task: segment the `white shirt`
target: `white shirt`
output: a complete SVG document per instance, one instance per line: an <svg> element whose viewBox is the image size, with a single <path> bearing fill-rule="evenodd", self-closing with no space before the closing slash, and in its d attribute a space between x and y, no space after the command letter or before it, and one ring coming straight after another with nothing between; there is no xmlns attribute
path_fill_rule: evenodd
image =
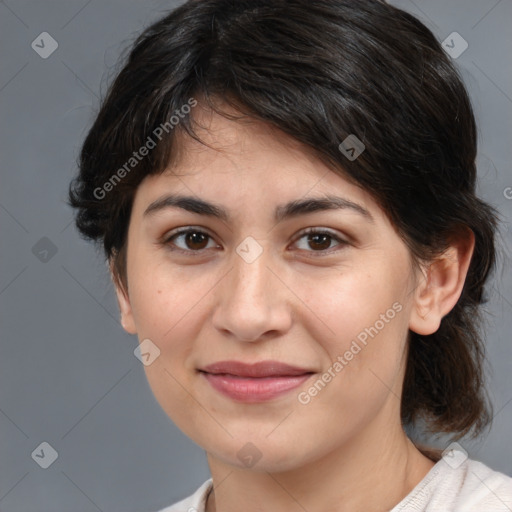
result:
<svg viewBox="0 0 512 512"><path fill-rule="evenodd" d="M512 512L512 479L504 474L494 471L482 463L471 459L466 459L462 464L455 468L450 466L442 457L431 469L427 474L409 494L389 512ZM206 498L212 486L212 478L200 485L194 494L179 502L163 509L158 512L205 512L205 506Z"/></svg>

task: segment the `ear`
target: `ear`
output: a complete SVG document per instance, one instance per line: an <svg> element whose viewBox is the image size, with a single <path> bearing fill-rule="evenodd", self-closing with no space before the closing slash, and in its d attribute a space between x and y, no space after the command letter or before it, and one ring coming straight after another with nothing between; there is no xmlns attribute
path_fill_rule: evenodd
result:
<svg viewBox="0 0 512 512"><path fill-rule="evenodd" d="M475 240L474 233L469 229L467 229L453 241L446 251L432 261L427 268L423 268L417 284L409 325L410 330L421 335L429 335L435 333L439 328L442 318L448 314L456 304L461 294L474 250Z"/></svg>
<svg viewBox="0 0 512 512"><path fill-rule="evenodd" d="M137 332L134 320L130 301L128 292L125 288L112 264L109 264L109 269L112 281L114 285L118 304L120 310L121 324L126 332L130 334L137 334Z"/></svg>

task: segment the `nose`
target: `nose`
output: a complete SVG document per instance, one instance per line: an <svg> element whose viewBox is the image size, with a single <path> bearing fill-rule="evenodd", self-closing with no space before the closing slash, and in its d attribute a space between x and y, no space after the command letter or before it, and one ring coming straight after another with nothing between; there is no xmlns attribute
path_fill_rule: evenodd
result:
<svg viewBox="0 0 512 512"><path fill-rule="evenodd" d="M216 308L213 317L213 326L225 335L230 335L238 341L251 342L278 336L284 334L291 328L292 320L290 293L284 284L277 276L276 270L268 267L273 266L266 252L264 251L256 260L249 263L235 253L233 267L220 285L217 294Z"/></svg>

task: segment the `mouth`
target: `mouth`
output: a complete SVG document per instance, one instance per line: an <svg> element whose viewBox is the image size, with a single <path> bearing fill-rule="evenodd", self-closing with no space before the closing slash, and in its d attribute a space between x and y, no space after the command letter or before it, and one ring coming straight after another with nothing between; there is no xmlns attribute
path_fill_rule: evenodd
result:
<svg viewBox="0 0 512 512"><path fill-rule="evenodd" d="M315 372L309 369L293 366L275 361L262 361L252 364L248 364L236 361L223 361L206 366L198 370L215 390L225 396L239 402L256 403L271 400L287 393L298 387L311 377Z"/></svg>

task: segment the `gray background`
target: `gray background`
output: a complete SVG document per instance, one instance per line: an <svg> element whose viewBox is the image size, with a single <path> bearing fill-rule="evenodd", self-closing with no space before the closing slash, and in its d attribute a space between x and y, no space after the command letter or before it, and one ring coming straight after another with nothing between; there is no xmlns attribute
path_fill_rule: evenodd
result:
<svg viewBox="0 0 512 512"><path fill-rule="evenodd" d="M117 57L143 28L179 2L165 1L106 0L40 1L0 1L0 107L1 153L0 224L2 232L0 286L1 337L0 376L0 511L5 512L80 512L109 511L138 512L156 510L189 494L209 476L204 454L170 422L151 394L141 364L133 355L137 339L124 333L119 323L116 302L101 253L79 238L71 222L72 213L65 203L68 183L76 171L76 159L80 145L98 107L99 100L114 72ZM510 222L512 211L511 134L512 111L511 40L512 0L400 0L392 2L420 17L442 42L453 31L460 33L470 46L457 60L472 96L480 130L479 162L481 195L502 212L500 267L489 291L489 387L495 409L494 427L486 438L475 442L460 441L470 456L512 476L512 448L509 440L512 423L511 321L512 315L512 275L506 259L512 245ZM30 455L44 440L54 447L59 457L48 469L41 469ZM30 45L45 30L58 41L59 47L47 60L40 57Z"/></svg>

